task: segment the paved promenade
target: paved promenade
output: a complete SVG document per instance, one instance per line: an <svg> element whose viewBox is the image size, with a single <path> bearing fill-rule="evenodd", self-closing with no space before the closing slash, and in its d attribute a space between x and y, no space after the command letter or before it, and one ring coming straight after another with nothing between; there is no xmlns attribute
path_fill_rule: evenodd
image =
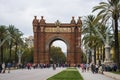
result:
<svg viewBox="0 0 120 80"><path fill-rule="evenodd" d="M10 74L9 72L8 74L6 70L6 73L2 74L0 72L0 80L45 80L50 77L65 69L66 68L56 68L56 70L51 69L53 68L46 69L48 68L44 69L33 69L29 70L25 69L21 70L11 70Z"/></svg>
<svg viewBox="0 0 120 80"><path fill-rule="evenodd" d="M82 70L80 69L77 70L81 73L82 77L83 75L84 80L116 80L118 79L114 79L109 77L102 74L95 73L94 75L91 71L86 72L82 72Z"/></svg>
<svg viewBox="0 0 120 80"><path fill-rule="evenodd" d="M112 78L116 80L120 80L120 75L118 74L116 74L108 72L104 72L104 76L105 75Z"/></svg>
<svg viewBox="0 0 120 80"><path fill-rule="evenodd" d="M6 70L6 73L2 74L1 72L0 75L0 80L45 80L50 77L60 72L61 71L67 69L65 68L56 68L56 70L51 69L53 68L46 69L48 68L44 69L33 69L29 70L25 69L21 70L22 69L16 70L11 70L10 74L9 72L8 74ZM78 70L81 74L83 76L84 80L120 80L119 77L120 77L118 74L118 79L114 79L109 76L110 77L107 76L105 76L109 74L110 73L104 73L107 74L105 75L99 74L94 74L90 71L88 72L81 72L81 69L78 68ZM112 73L111 76L113 76Z"/></svg>

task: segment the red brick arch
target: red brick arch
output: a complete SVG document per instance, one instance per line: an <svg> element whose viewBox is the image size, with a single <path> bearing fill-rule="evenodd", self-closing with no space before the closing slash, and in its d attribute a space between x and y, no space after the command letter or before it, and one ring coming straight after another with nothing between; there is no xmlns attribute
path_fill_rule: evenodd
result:
<svg viewBox="0 0 120 80"><path fill-rule="evenodd" d="M56 36L52 37L51 35L50 39L47 39L48 41L47 40L45 45L47 45L45 47L46 51L49 51L50 46L54 41L59 40L63 41L67 46L67 50L71 49L70 48L69 44L71 43L67 42L69 41L64 38L61 37L63 36Z"/></svg>
<svg viewBox="0 0 120 80"><path fill-rule="evenodd" d="M72 19L70 23L59 23L58 19L56 22L57 23L46 23L43 17L43 15L39 21L35 15L35 18L33 20L33 24L34 40L34 63L42 63L49 64L50 61L49 50L50 47L49 47L53 41L57 40L61 40L66 43L67 47L67 63L72 65L76 64L80 64L82 60L81 59L81 32L82 22L80 18L80 16L77 21L77 23L74 19L74 17L72 17Z"/></svg>

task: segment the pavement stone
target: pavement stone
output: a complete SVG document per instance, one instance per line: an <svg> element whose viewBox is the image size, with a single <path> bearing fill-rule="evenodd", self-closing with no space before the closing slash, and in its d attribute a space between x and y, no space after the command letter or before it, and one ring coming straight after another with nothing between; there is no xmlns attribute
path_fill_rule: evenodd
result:
<svg viewBox="0 0 120 80"><path fill-rule="evenodd" d="M46 68L44 69L33 69L29 70L25 69L21 70L22 69L15 70L11 70L10 74L9 72L8 74L6 70L6 73L2 74L4 73L0 73L0 80L48 80L46 79L62 71L63 70L67 69L65 68L56 68L56 70L53 70L53 68L48 68L50 69ZM94 74L90 71L86 72L82 72L81 68L77 68L81 75L83 76L84 80L120 80L120 76L118 75L117 74L118 79L112 77L112 78L110 77L114 75L113 74L109 75L111 74L106 72L104 73L105 75L96 73L97 74ZM107 77L106 75L107 74Z"/></svg>
<svg viewBox="0 0 120 80"><path fill-rule="evenodd" d="M21 70L20 69L16 70L11 70L10 74L9 72L8 74L6 70L6 73L2 74L4 73L0 73L0 80L45 80L54 75L67 68L56 68L56 70L53 70L53 68L48 68L50 69L46 68L44 69L33 69L29 70L25 69Z"/></svg>
<svg viewBox="0 0 120 80"><path fill-rule="evenodd" d="M112 78L116 80L120 80L120 75L119 74L115 74L110 72L104 72L104 76L105 75Z"/></svg>
<svg viewBox="0 0 120 80"><path fill-rule="evenodd" d="M78 70L83 77L84 80L117 80L112 78L111 78L102 74L96 73L93 74L91 71L82 72L81 68L78 68Z"/></svg>

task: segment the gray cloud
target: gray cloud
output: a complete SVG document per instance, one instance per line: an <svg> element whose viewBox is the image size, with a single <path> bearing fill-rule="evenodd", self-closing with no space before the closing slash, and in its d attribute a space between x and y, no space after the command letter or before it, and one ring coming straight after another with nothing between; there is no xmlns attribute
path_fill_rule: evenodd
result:
<svg viewBox="0 0 120 80"><path fill-rule="evenodd" d="M35 15L39 17L37 18L40 18L40 16L44 16L46 20L46 22L54 22L58 19L62 22L70 22L72 16L75 16L77 20L78 15L79 16L86 16L90 14L92 14L91 13L93 6L97 5L101 0L0 0L0 25L7 25L12 24L19 29L26 35L33 35L32 21Z"/></svg>

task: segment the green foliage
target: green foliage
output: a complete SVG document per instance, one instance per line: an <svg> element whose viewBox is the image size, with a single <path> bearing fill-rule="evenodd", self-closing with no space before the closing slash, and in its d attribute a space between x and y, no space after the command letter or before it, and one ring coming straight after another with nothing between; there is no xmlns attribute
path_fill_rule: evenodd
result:
<svg viewBox="0 0 120 80"><path fill-rule="evenodd" d="M52 46L50 49L50 56L51 58L49 59L52 59L52 62L57 63L65 63L66 59L65 55L62 51L60 47L58 47Z"/></svg>
<svg viewBox="0 0 120 80"><path fill-rule="evenodd" d="M84 44L86 48L93 48L97 46L99 42L100 45L100 42L102 45L101 41L102 43L102 40L97 33L95 29L95 27L99 28L100 32L102 28L102 25L99 23L100 17L96 17L93 15L89 15L85 17L83 24L82 34L84 35L82 39L83 43ZM102 34L105 34L104 30L103 32L102 30Z"/></svg>
<svg viewBox="0 0 120 80"><path fill-rule="evenodd" d="M25 48L24 51L22 58L22 63L28 63L29 62L33 63L33 47L31 48Z"/></svg>
<svg viewBox="0 0 120 80"><path fill-rule="evenodd" d="M120 72L116 71L112 71L111 73L118 74L120 75Z"/></svg>
<svg viewBox="0 0 120 80"><path fill-rule="evenodd" d="M82 76L80 74L77 70L76 68L69 68L65 70L47 79L48 80L83 80Z"/></svg>
<svg viewBox="0 0 120 80"><path fill-rule="evenodd" d="M118 34L118 41L119 43L120 44L120 31ZM119 44L119 46L120 49L120 45Z"/></svg>
<svg viewBox="0 0 120 80"><path fill-rule="evenodd" d="M13 26L15 25L4 26L6 25L0 25L0 41L6 40L5 41L3 45L2 43L2 46L0 48L0 62L6 62L4 63L10 62L14 62L12 61L18 62L17 50L18 52L19 48L22 52L23 50L22 61L23 63L28 62L33 62L33 48L28 48L27 44L25 44L22 38L23 33L18 29L15 27ZM5 38L9 35L12 37L9 39L7 39ZM8 33L9 31L9 34Z"/></svg>
<svg viewBox="0 0 120 80"><path fill-rule="evenodd" d="M86 63L87 62L87 58L85 53L83 53L83 63Z"/></svg>
<svg viewBox="0 0 120 80"><path fill-rule="evenodd" d="M113 29L114 34L115 46L115 62L117 63L119 71L120 69L120 64L119 63L120 59L118 55L119 55L119 48L118 33L118 21L120 18L120 0L107 0L107 2L103 2L99 3L99 5L94 7L93 10L93 12L99 10L98 16L102 16L101 20L102 18L101 22L102 21L101 23L106 24L107 21L112 20L111 22L115 23L112 25L112 26L114 30Z"/></svg>

